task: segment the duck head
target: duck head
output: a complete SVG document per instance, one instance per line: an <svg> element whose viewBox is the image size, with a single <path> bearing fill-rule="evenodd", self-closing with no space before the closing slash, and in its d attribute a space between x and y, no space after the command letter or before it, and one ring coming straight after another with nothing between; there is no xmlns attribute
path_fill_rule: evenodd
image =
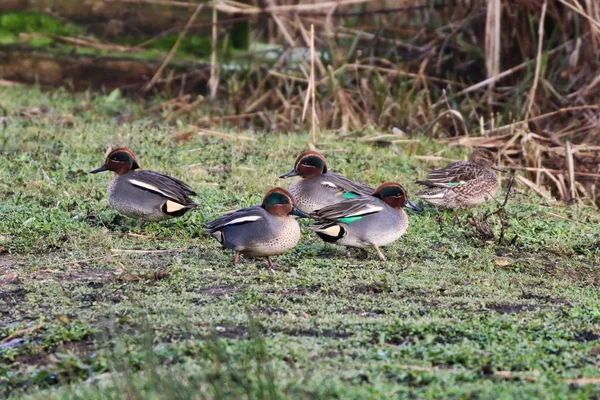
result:
<svg viewBox="0 0 600 400"><path fill-rule="evenodd" d="M283 216L294 215L303 218L310 218L310 216L295 207L293 196L283 188L277 187L270 190L265 194L261 207L271 214L277 216Z"/></svg>
<svg viewBox="0 0 600 400"><path fill-rule="evenodd" d="M280 178L286 178L296 176L300 176L305 179L315 177L323 174L327 172L327 165L324 156L318 152L314 151L305 151L296 160L294 168L289 172L280 176Z"/></svg>
<svg viewBox="0 0 600 400"><path fill-rule="evenodd" d="M507 170L495 164L495 157L493 153L487 149L479 148L473 151L469 157L469 161L484 167L493 169L502 172L507 172Z"/></svg>
<svg viewBox="0 0 600 400"><path fill-rule="evenodd" d="M112 171L119 175L123 175L132 170L138 169L140 167L132 151L126 148L117 148L110 152L107 157L104 164L100 167L90 172L92 174L104 171Z"/></svg>
<svg viewBox="0 0 600 400"><path fill-rule="evenodd" d="M386 182L378 187L373 194L373 196L379 198L391 207L399 209L404 207L420 213L422 209L414 203L408 200L407 193L403 186L395 182Z"/></svg>

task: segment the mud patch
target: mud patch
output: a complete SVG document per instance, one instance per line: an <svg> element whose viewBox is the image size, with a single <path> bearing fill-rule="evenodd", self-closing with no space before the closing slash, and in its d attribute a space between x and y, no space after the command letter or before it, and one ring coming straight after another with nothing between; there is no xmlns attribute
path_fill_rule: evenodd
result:
<svg viewBox="0 0 600 400"><path fill-rule="evenodd" d="M544 304L520 304L498 303L493 304L486 304L485 309L481 310L483 312L488 311L492 311L496 312L500 314L518 314L522 313L527 312L537 311L541 309L553 309L554 307Z"/></svg>
<svg viewBox="0 0 600 400"><path fill-rule="evenodd" d="M189 290L191 292L197 293L209 296L215 298L217 298L234 294L243 292L246 287L236 287L232 285L218 285L214 286L210 286L194 288Z"/></svg>
<svg viewBox="0 0 600 400"><path fill-rule="evenodd" d="M14 268L17 264L19 260L15 257L0 254L0 277L4 275L12 273L16 271L16 269Z"/></svg>
<svg viewBox="0 0 600 400"><path fill-rule="evenodd" d="M553 298L550 296L538 295L531 293L524 293L518 298L524 300L535 300L543 302L547 304L551 304L571 306L573 304L566 299L558 298Z"/></svg>
<svg viewBox="0 0 600 400"><path fill-rule="evenodd" d="M210 332L207 336L207 338L217 338L240 339L244 339L248 337L249 333L247 325L231 324L218 324L213 326Z"/></svg>
<svg viewBox="0 0 600 400"><path fill-rule="evenodd" d="M109 270L97 268L87 268L83 267L76 269L74 268L65 270L47 269L42 269L29 274L28 278L32 280L51 280L59 282L89 282L93 285L102 285L102 281L110 281L114 280L115 276L114 272Z"/></svg>
<svg viewBox="0 0 600 400"><path fill-rule="evenodd" d="M17 306L24 301L27 292L24 288L20 287L15 289L4 292L0 292L0 313L9 313L11 309L15 308Z"/></svg>
<svg viewBox="0 0 600 400"><path fill-rule="evenodd" d="M350 338L353 334L349 332L344 331L328 330L304 329L299 328L281 329L275 329L277 328L269 330L272 332L277 333L282 333L290 336L303 337L320 337L338 339Z"/></svg>
<svg viewBox="0 0 600 400"><path fill-rule="evenodd" d="M303 297L309 293L309 290L301 288L290 288L292 289L287 289L280 292L284 297L289 298Z"/></svg>
<svg viewBox="0 0 600 400"><path fill-rule="evenodd" d="M16 357L15 362L21 365L32 366L43 366L53 364L49 357L52 354L58 354L71 352L76 355L89 355L95 351L95 342L92 337L89 336L79 341L67 342L53 349L47 350L41 350L34 354L25 354Z"/></svg>
<svg viewBox="0 0 600 400"><path fill-rule="evenodd" d="M577 342L588 342L600 340L600 335L590 331L582 331L578 332L575 332L574 337Z"/></svg>
<svg viewBox="0 0 600 400"><path fill-rule="evenodd" d="M289 314L289 311L285 309L276 307L272 307L274 308L267 308L259 310L259 312L264 314L271 315L284 315Z"/></svg>
<svg viewBox="0 0 600 400"><path fill-rule="evenodd" d="M353 292L361 294L373 294L388 293L392 290L391 286L385 283L381 282L372 282L374 283L356 285L352 288Z"/></svg>
<svg viewBox="0 0 600 400"><path fill-rule="evenodd" d="M341 313L355 315L367 318L372 318L377 317L381 315L385 315L387 311L383 310L369 310L349 309L345 309L341 311Z"/></svg>

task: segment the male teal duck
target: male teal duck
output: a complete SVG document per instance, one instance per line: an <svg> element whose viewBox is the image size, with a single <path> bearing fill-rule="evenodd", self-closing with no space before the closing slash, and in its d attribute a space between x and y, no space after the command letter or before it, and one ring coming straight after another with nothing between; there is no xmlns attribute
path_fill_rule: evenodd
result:
<svg viewBox="0 0 600 400"><path fill-rule="evenodd" d="M289 190L293 196L298 207L304 211L310 213L325 206L343 201L350 198L373 193L374 189L370 186L362 183L353 181L339 174L328 172L328 167L324 156L318 152L314 151L305 151L297 158L293 169L289 172L280 176L280 178L286 178L295 176L299 176L302 178L291 183Z"/></svg>
<svg viewBox="0 0 600 400"><path fill-rule="evenodd" d="M147 221L158 221L182 216L197 205L189 196L197 195L189 185L175 178L152 171L145 170L141 171L134 171L140 168L135 156L132 151L126 148L117 148L110 152L102 166L90 172L92 174L104 171L113 171L116 175L110 183L108 189L108 198L111 205L122 214L132 218L138 219L138 226Z"/></svg>
<svg viewBox="0 0 600 400"><path fill-rule="evenodd" d="M490 169L506 172L506 170L494 164L494 155L491 151L484 149L474 149L468 161L459 161L442 168L431 171L426 180L417 180L415 183L426 186L416 194L430 204L449 209L467 209L481 204L494 197L501 187L497 176Z"/></svg>
<svg viewBox="0 0 600 400"><path fill-rule="evenodd" d="M408 218L402 207L414 208L407 198L407 192L400 184L393 182L386 182L378 187L371 195L363 195L336 203L315 211L312 215L317 222L310 228L315 231L320 238L327 242L339 244L344 246L365 249L371 247L375 249L380 260L386 261L385 257L379 248L397 240L405 233L408 227Z"/></svg>
<svg viewBox="0 0 600 400"><path fill-rule="evenodd" d="M269 269L275 269L270 256L281 254L290 250L298 243L301 234L299 225L292 215L302 218L309 218L309 216L295 207L292 195L282 188L278 187L270 190L266 193L260 206L255 206L238 210L207 223L207 233L213 236L224 247L236 251L231 262L235 265L238 261L241 253L252 257L266 257Z"/></svg>

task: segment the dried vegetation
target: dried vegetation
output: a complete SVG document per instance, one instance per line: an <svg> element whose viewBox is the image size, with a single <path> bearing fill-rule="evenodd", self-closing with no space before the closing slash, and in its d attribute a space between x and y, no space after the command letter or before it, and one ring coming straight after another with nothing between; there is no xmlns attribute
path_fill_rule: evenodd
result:
<svg viewBox="0 0 600 400"><path fill-rule="evenodd" d="M309 124L314 132L333 131L342 137L366 136L375 129L401 128L392 135L379 135L374 141L403 142L405 135L424 134L448 141L452 145L481 146L498 151L500 160L512 169L525 172L517 177L517 185L524 185L545 198L554 197L566 202L583 201L599 205L600 153L600 3L592 0L427 1L421 0L343 0L331 1L252 0L244 3L226 0L200 4L190 1L142 0L109 0L115 3L149 4L189 11L190 21L178 31L182 40L200 12L212 14L210 67L178 69L169 67L180 39L164 58L161 67L133 90L158 92L169 97L164 103L150 105L170 122L180 119L202 129L223 125L279 131L305 130ZM250 21L250 43L254 43L245 54L224 54L223 50L233 36L231 21Z"/></svg>

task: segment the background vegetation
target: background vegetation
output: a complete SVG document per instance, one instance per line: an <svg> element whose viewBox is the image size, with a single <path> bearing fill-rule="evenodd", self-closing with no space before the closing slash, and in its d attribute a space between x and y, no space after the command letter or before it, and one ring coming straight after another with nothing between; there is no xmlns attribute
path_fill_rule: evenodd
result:
<svg viewBox="0 0 600 400"><path fill-rule="evenodd" d="M599 286L600 242L597 186L600 175L599 111L600 7L594 0L422 1L221 1L207 2L140 0L40 1L10 0L0 3L0 311L0 397L19 398L408 398L599 398L600 331ZM501 196L453 225L453 214L428 209L421 215L411 215L409 233L384 251L390 262L344 257L343 250L320 242L306 231L296 250L276 259L281 271L268 274L261 261L247 260L235 267L227 266L230 254L202 235L202 223L227 211L258 203L268 187L288 184L276 177L289 169L298 153L308 147L323 151L334 170L374 185L396 179L415 194L414 179L424 177L430 168L463 158L477 145L497 151L499 163L512 170L502 181L515 180L504 208ZM180 177L198 190L199 209L184 218L150 225L141 231L110 207L104 195L109 177L86 174L101 164L107 147L131 146L143 167Z"/></svg>
<svg viewBox="0 0 600 400"><path fill-rule="evenodd" d="M334 130L338 135L362 136L371 129L388 131L392 126L409 135L423 133L431 137L449 139L452 144L487 147L498 151L502 162L523 173L521 183L543 194L565 200L597 203L599 118L598 77L600 53L600 5L593 1L565 0L456 1L390 0L289 1L259 0L240 2L225 0L206 2L151 0L95 0L86 2L46 0L40 1L10 0L0 7L0 76L10 81L38 82L47 85L114 90L154 100L158 95L166 101L150 110L159 111L168 122L184 121L190 130L225 125L282 132L303 131L309 121L316 131ZM391 141L404 139L392 136Z"/></svg>

